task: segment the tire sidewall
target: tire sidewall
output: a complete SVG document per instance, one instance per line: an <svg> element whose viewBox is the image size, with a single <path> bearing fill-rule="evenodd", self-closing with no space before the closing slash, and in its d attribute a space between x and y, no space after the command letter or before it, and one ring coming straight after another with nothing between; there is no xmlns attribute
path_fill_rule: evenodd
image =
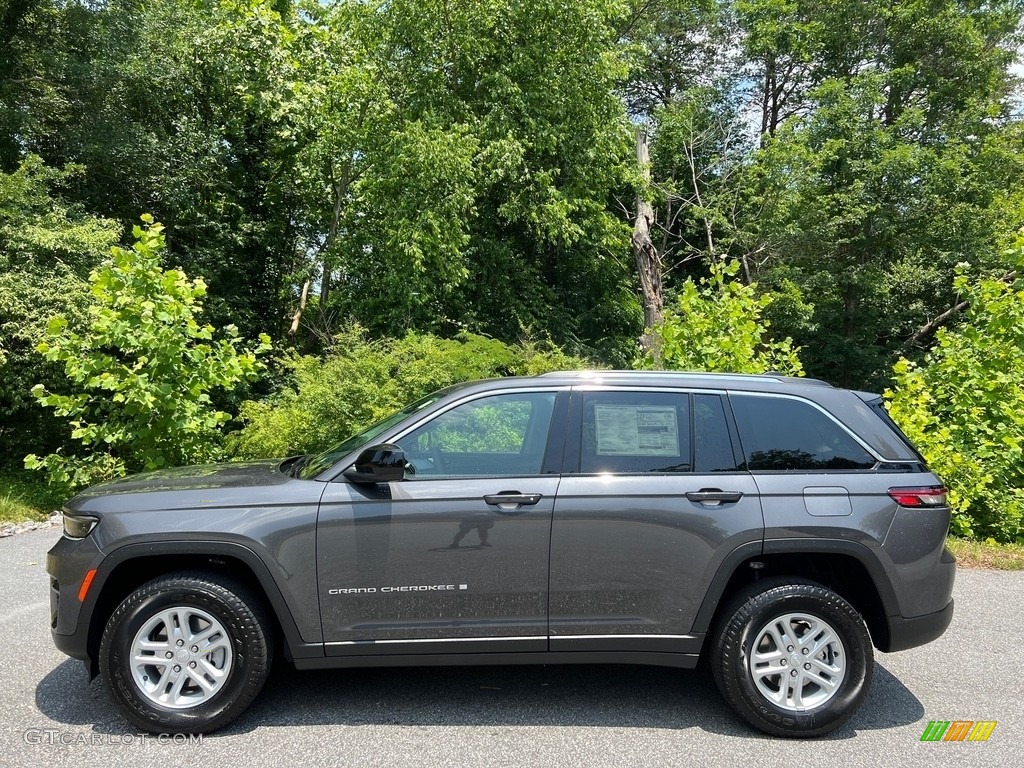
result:
<svg viewBox="0 0 1024 768"><path fill-rule="evenodd" d="M161 588L157 585L148 585L127 598L115 612L103 635L100 652L101 671L113 696L135 723L144 728L167 732L189 732L214 730L235 716L234 705L248 692L256 658L262 650L255 637L259 619L243 604L232 606L217 590L196 585ZM131 668L132 644L140 628L157 613L175 606L197 608L210 614L221 623L228 635L232 653L232 665L227 677L218 691L206 701L187 709L175 709L164 707L150 700L138 687ZM262 653L266 667L266 647Z"/></svg>
<svg viewBox="0 0 1024 768"><path fill-rule="evenodd" d="M740 712L754 725L775 735L798 736L820 735L836 728L852 716L866 694L873 666L870 639L858 614L840 597L819 587L800 584L777 590L769 590L753 597L739 608L730 621L733 630L739 629L738 646L723 660L721 669L726 672L723 683L731 689L747 712ZM803 712L794 712L780 707L763 696L755 684L750 666L750 652L759 632L774 619L790 613L802 613L819 618L826 622L839 634L846 657L846 672L838 690L827 702Z"/></svg>

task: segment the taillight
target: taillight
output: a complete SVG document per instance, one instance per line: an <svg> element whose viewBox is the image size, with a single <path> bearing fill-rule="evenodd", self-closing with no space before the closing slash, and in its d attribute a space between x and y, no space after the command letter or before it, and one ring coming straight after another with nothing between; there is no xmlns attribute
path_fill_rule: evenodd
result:
<svg viewBox="0 0 1024 768"><path fill-rule="evenodd" d="M904 487L890 488L887 493L895 502L901 506L910 508L939 507L947 505L947 489L942 486L929 486L927 487Z"/></svg>

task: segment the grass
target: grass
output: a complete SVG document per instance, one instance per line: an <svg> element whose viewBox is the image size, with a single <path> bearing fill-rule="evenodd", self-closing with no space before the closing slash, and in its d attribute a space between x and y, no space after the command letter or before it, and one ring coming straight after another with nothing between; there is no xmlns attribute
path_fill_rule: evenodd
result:
<svg viewBox="0 0 1024 768"><path fill-rule="evenodd" d="M989 541L975 541L949 537L947 546L957 559L959 567L1003 570L1024 570L1024 544L1002 544Z"/></svg>
<svg viewBox="0 0 1024 768"><path fill-rule="evenodd" d="M45 521L53 511L60 508L64 501L63 495L50 488L38 473L24 470L0 469L0 523L35 521Z"/></svg>

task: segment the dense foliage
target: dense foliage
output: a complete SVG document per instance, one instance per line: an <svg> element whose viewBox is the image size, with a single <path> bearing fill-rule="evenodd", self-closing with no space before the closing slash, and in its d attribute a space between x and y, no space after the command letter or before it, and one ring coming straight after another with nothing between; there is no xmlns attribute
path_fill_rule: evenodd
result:
<svg viewBox="0 0 1024 768"><path fill-rule="evenodd" d="M38 407L30 390L37 383L59 388L64 380L62 367L46 361L35 349L44 338L49 318L57 314L70 318L81 317L89 293L86 279L91 268L117 240L121 229L115 222L87 214L80 205L70 204L62 195L80 174L81 168L67 168L59 172L45 167L38 157L27 157L11 173L0 172L0 465L19 465L27 451L47 451L60 444L67 427L50 413Z"/></svg>
<svg viewBox="0 0 1024 768"><path fill-rule="evenodd" d="M556 370L571 370L589 367L588 361L567 355L549 344L521 343L512 345L466 332L451 340L412 332L401 339L370 341L364 329L355 326L338 335L325 359L305 356L284 359L287 384L272 398L244 403L240 413L246 427L233 437L234 451L241 457L283 456L323 450L438 388L469 380L509 375L530 375Z"/></svg>
<svg viewBox="0 0 1024 768"><path fill-rule="evenodd" d="M245 392L219 396L218 409L235 412L247 397L243 452L287 452L307 444L296 438L255 437L262 423L300 435L268 410L310 384L318 359L339 366L339 337L381 349L435 343L445 356L480 338L514 351L522 338L550 339L551 349L613 367L630 366L658 338L667 355L658 366L798 369L836 384L879 391L907 373L943 365L929 350L949 334L994 333L978 314L946 311L963 301L953 277L958 264L969 284L1017 268L1007 253L1024 225L1024 127L1016 65L1024 5L1018 0L862 0L150 0L13 0L0 8L0 465L20 464L23 454L72 450L61 421L29 395L38 382L54 397L78 392L59 363L34 351L52 315L83 322L88 276L114 243L128 247L131 224L146 210L168 228L162 268L177 267L208 285L199 325L237 326L242 337L272 336L280 363ZM378 378L359 386L387 393L386 369L370 367ZM341 431L376 415L376 405L363 408Z"/></svg>
<svg viewBox="0 0 1024 768"><path fill-rule="evenodd" d="M206 461L216 456L218 429L232 417L212 405L210 391L230 388L259 374L257 355L269 349L269 337L264 335L256 348L242 349L237 329L228 325L216 339L214 328L197 320L207 288L201 279L190 280L181 270L160 268L160 256L165 244L162 226L143 215L144 227L135 226L136 245L130 250L114 247L110 258L89 274L91 293L84 322L72 326L60 315L49 320L48 339L38 346L47 359L63 364L70 394L51 393L40 383L31 390L41 405L52 408L72 426L71 438L83 451L70 455L55 452L41 458L31 453L24 461L28 469L45 469L51 482L74 487L122 475L128 470L151 469Z"/></svg>
<svg viewBox="0 0 1024 768"><path fill-rule="evenodd" d="M903 359L896 365L894 389L887 393L890 412L949 486L955 514L953 524L955 533L1006 540L1024 539L1024 333L1024 279L1017 275L973 279L963 268L955 279L955 288L968 304L966 321L956 329L939 329L935 345L920 366Z"/></svg>
<svg viewBox="0 0 1024 768"><path fill-rule="evenodd" d="M769 340L769 323L762 319L762 312L773 302L772 294L757 295L756 285L745 285L735 279L740 267L739 262L711 264L711 275L696 282L689 277L680 288L675 307L666 311L663 322L655 331L658 340L662 366L670 370L729 372L756 374L771 371L794 376L804 375L803 367L790 339ZM647 368L653 362L647 358Z"/></svg>

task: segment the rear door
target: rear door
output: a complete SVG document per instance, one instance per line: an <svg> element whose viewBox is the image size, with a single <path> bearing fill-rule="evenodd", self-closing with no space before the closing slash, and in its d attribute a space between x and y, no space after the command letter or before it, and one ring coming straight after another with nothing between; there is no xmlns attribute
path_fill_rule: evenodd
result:
<svg viewBox="0 0 1024 768"><path fill-rule="evenodd" d="M551 650L696 651L700 641L690 636L695 617L714 574L728 553L743 546L757 555L762 540L763 524L757 487L749 474L739 468L738 446L724 393L625 388L574 391L565 472L554 510L551 545Z"/></svg>

